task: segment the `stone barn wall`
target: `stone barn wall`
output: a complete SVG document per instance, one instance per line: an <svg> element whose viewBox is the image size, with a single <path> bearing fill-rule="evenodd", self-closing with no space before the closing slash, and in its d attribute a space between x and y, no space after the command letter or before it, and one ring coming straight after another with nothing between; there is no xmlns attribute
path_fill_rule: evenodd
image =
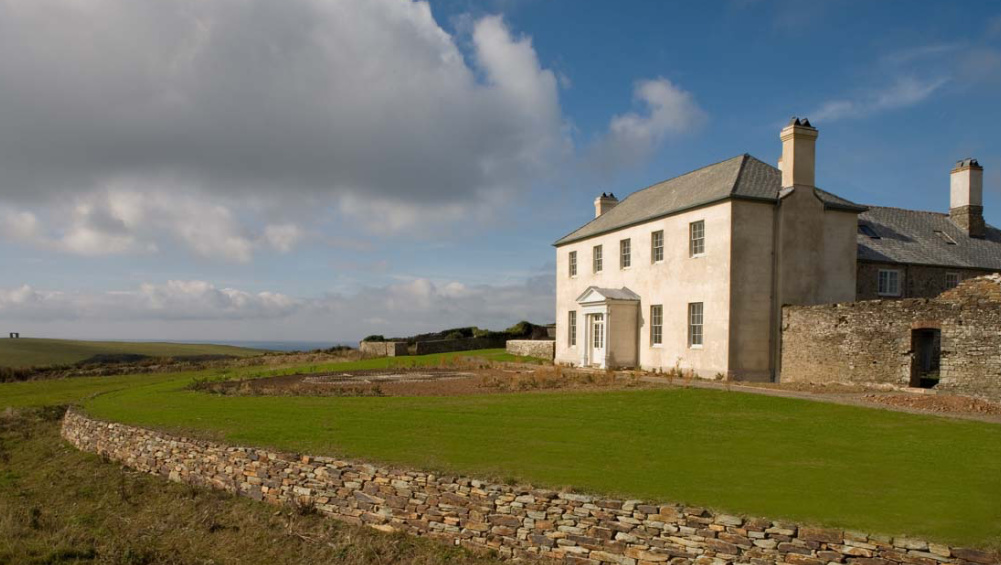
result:
<svg viewBox="0 0 1001 565"><path fill-rule="evenodd" d="M655 565L725 565L729 563L815 565L890 565L997 564L997 555L973 549L955 548L919 540L799 526L790 523L714 513L704 508L629 500L620 500L415 471L379 467L363 463L225 445L169 435L137 427L97 421L71 410L65 416L61 434L77 448L106 456L136 470L165 477L169 480L220 489L274 504L307 504L326 516L383 530L442 538L473 549L495 549L501 557L558 559L572 565Z"/></svg>
<svg viewBox="0 0 1001 565"><path fill-rule="evenodd" d="M506 351L511 354L521 356L533 357L545 359L553 361L555 353L555 340L509 340L506 344Z"/></svg>
<svg viewBox="0 0 1001 565"><path fill-rule="evenodd" d="M415 345L415 355L420 355L472 350L483 349L504 348L507 338L485 337L475 337L473 338L464 338L444 340L422 341L418 341Z"/></svg>
<svg viewBox="0 0 1001 565"><path fill-rule="evenodd" d="M361 353L368 356L382 357L387 356L391 357L408 355L408 347L406 342L395 342L391 341L383 342L379 342L361 341L359 347Z"/></svg>
<svg viewBox="0 0 1001 565"><path fill-rule="evenodd" d="M883 269L890 269L900 271L901 296L896 298L932 298L950 289L948 278L949 273L957 275L960 281L985 275L991 274L992 271L984 270L916 265L905 265L863 261L858 263L857 270L857 289L856 300L863 300L889 299L878 294L878 270Z"/></svg>
<svg viewBox="0 0 1001 565"><path fill-rule="evenodd" d="M781 378L783 382L849 383L853 382L882 383L907 386L911 383L913 355L912 330L936 329L941 331L940 381L936 388L965 394L1001 398L1001 274L965 280L956 288L931 299L878 300L815 306L788 306L783 308Z"/></svg>

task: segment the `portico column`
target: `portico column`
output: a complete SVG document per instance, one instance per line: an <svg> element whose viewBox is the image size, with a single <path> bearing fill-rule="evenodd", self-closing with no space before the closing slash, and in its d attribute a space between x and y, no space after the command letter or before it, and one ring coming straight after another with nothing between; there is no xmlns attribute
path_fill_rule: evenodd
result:
<svg viewBox="0 0 1001 565"><path fill-rule="evenodd" d="M609 336L611 332L611 310L606 305L604 316L605 320L603 336L603 358L601 364L602 369L608 368L609 346Z"/></svg>
<svg viewBox="0 0 1001 565"><path fill-rule="evenodd" d="M583 323L583 331L578 332L578 335L583 336L583 340L579 344L581 348L581 356L580 354L581 361L580 365L585 368L588 364L588 349L590 346L590 338L589 329L591 325L589 322L589 315L583 311L579 323Z"/></svg>

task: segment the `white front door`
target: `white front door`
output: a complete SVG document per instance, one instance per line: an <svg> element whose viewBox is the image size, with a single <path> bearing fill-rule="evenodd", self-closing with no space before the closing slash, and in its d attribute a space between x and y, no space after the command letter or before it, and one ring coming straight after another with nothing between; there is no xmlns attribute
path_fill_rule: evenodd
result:
<svg viewBox="0 0 1001 565"><path fill-rule="evenodd" d="M591 334L592 340L592 347L591 364L603 365L605 358L605 318L604 314L592 314L592 330Z"/></svg>

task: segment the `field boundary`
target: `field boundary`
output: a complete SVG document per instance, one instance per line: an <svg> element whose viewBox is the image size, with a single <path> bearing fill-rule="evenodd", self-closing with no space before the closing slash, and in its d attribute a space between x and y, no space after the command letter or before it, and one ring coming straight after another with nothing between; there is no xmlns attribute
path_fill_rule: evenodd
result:
<svg viewBox="0 0 1001 565"><path fill-rule="evenodd" d="M715 513L704 508L630 500L618 500L520 485L495 484L470 478L383 467L346 460L278 452L174 436L149 429L97 420L71 408L64 417L61 435L78 449L96 453L133 469L180 482L223 490L274 504L306 506L333 518L378 529L447 539L472 549L493 549L502 557L559 559L575 564L647 565L671 561L672 565L723 565L727 563L763 563L879 565L992 564L1001 562L996 554L976 549L960 548L913 539L875 535Z"/></svg>

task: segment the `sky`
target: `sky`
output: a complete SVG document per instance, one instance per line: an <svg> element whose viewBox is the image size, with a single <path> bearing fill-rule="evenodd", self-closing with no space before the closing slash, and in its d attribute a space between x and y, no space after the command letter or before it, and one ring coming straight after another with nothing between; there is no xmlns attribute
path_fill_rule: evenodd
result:
<svg viewBox="0 0 1001 565"><path fill-rule="evenodd" d="M859 203L947 212L949 168L960 158L975 157L985 168L985 219L1001 224L1001 3L985 2L735 0L696 2L555 0L434 1L384 0L162 0L0 0L0 330L35 337L108 339L352 341L369 334L402 335L469 324L500 330L520 320L554 321L554 241L593 218L593 198L609 190L621 198L645 186L745 152L774 164L780 153L779 131L790 116L807 116L818 129L817 186Z"/></svg>

